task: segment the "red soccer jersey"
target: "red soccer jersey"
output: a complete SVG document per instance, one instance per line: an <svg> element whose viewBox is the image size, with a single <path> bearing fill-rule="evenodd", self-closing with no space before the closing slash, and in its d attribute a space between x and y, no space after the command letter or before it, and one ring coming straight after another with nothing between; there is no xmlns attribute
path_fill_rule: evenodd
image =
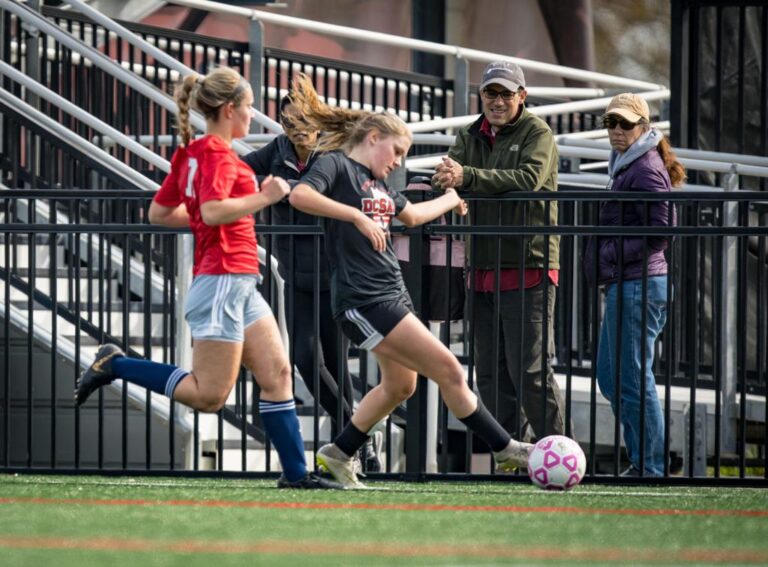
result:
<svg viewBox="0 0 768 567"><path fill-rule="evenodd" d="M251 168L241 160L223 139L209 135L198 140L192 141L187 148L179 147L172 157L171 170L153 200L166 207L175 207L184 202L189 215L191 228L195 238L193 275L237 273L259 274L257 247L253 215L247 215L227 225L210 226L204 223L200 211L200 206L207 201L243 197L258 191L258 184Z"/></svg>

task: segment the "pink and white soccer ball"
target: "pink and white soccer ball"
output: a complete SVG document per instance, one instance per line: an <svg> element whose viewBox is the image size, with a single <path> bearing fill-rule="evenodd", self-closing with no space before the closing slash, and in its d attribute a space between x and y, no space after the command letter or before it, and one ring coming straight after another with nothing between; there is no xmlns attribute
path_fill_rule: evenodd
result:
<svg viewBox="0 0 768 567"><path fill-rule="evenodd" d="M552 435L541 439L535 445L530 454L528 464L528 474L533 483L543 489L560 490L568 490L579 484L585 474L586 462L584 452L576 441L561 435Z"/></svg>

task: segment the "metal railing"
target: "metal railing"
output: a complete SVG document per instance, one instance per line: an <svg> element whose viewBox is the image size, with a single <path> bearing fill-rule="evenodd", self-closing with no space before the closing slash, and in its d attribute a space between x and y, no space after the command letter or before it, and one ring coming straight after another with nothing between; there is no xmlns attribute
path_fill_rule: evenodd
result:
<svg viewBox="0 0 768 567"><path fill-rule="evenodd" d="M566 398L566 423L574 423L570 433L586 446L591 474L616 474L622 455L611 411L596 389L594 370L596 331L600 318L600 295L584 283L580 255L585 236L666 236L674 239L668 254L671 293L668 323L657 345L655 372L667 423L666 445L673 473L691 483L765 482L767 347L768 215L759 192L674 192L663 195L642 195L646 203L661 199L676 202L680 224L674 228L595 226L594 219L605 192L562 189L556 194L521 193L515 197L522 202L538 200L558 201L561 224L556 227L431 225L409 233L417 249L422 236L484 237L560 235L561 269L555 318L556 370ZM36 324L51 312L81 322L67 329L54 328L50 357L65 340L81 351L105 336L148 357L155 346L163 346L159 358L174 361L174 319L170 308L156 312L141 304L142 323L131 323L132 285L109 288L110 268L93 263L93 279L62 263L53 248L59 240L86 236L113 247L132 232L144 242L143 262L154 262L151 241L159 238L168 252L174 251L172 231L135 223L151 194L131 192L42 192L30 190L0 193L2 270L4 335L26 349L25 361L11 372L9 340L1 351L4 382L0 383L3 469L172 470L203 473L210 468L248 473L271 473L276 461L254 458L263 453L247 375L242 375L234 393L232 412L241 423L239 442L225 443L224 431L228 422L221 416L215 419L212 438L195 413L187 416L187 429L170 436L186 449L164 444L154 447L153 426L139 423L150 418L132 413L129 394L89 403L77 413L71 406L71 387L79 369L53 375L37 372L40 346L11 327L9 313ZM488 471L489 457L474 453L467 433L439 404L437 414L439 439L438 472L464 474L480 478ZM15 215L22 198L46 202L52 209L70 202L73 225L48 224ZM464 321L445 326L441 337L456 351L473 376L474 362L466 325L472 314L467 311ZM393 431L406 427L410 453L427 451L417 434L428 426L418 412L390 427L389 444L395 445ZM264 227L258 232L267 239L276 234L319 237L320 227ZM392 452L388 473L427 474L410 456L401 470ZM98 200L103 223L85 222L75 211ZM41 246L49 250L49 265L41 272L31 269ZM72 437L54 439L48 419L53 414L57 430L71 427ZM315 450L327 435L319 426L307 450ZM314 425L325 413L315 404L305 417ZM413 297L420 297L425 281L409 280ZM85 419L98 433L98 441L83 436ZM611 194L613 200L638 202L637 194ZM56 296L54 280L63 277L65 288ZM139 444L136 427L153 439ZM123 440L113 448L106 440L115 434ZM163 322L156 328L146 321L159 316ZM410 404L421 404L422 388ZM105 294L82 290L89 284ZM110 219L109 208L123 211Z"/></svg>
<svg viewBox="0 0 768 567"><path fill-rule="evenodd" d="M41 107L43 117L49 115L48 121L59 117L57 107L64 108L75 103L109 123L118 123L135 140L145 135L154 138L147 145L155 151L144 155L134 146L126 153L125 148L132 145L122 138L120 146L104 143L105 130L98 124L67 110L76 119L65 123L81 133L82 137L97 140L112 153L103 160L119 170L121 162L156 179L166 162L161 156L167 156L174 147L170 120L174 107L166 95L158 95L156 87L167 93L178 74L211 62L224 62L239 69L246 76L255 74L264 77L263 102L266 113L276 116L275 102L287 87L290 75L297 70L304 70L314 77L319 90L331 103L374 108L388 108L401 112L409 119L418 118L421 123L414 127L429 130L448 128L465 123L469 103L477 104L476 98L471 98L468 82L462 82L460 73L458 83L406 73L392 73L359 66L265 49L262 65L254 64L262 59L261 55L253 56L253 45L240 44L133 24L128 26L152 45L160 46L164 53L173 53L190 67L178 64L147 49L144 41L134 41L114 35L114 25L106 22L113 31L109 31L99 24L79 15L46 8L45 13L56 19L59 26L75 33L82 41L62 36L57 29L35 19L40 28L21 25L22 12L17 10L15 19L4 14L1 51L3 59L22 71L38 69L38 77L46 86L44 91L34 82L22 82L19 71L10 71L4 62L5 77L2 103L9 113L4 118L4 125L12 124L11 128L3 127L3 148L14 148L14 134L22 130L7 119L13 115L20 120L19 109L28 110L29 103L19 102L18 88L9 86L7 82L9 77L46 101ZM755 373L747 362L739 366L737 372L743 372L744 380L742 386L737 386L738 381L730 380L729 400L738 389L741 394L759 390L764 381L764 353L761 358L759 345L765 343L765 317L761 318L760 306L764 306L765 273L758 269L758 276L756 291L741 287L750 276L738 274L735 269L750 265L752 256L756 256L758 265L765 265L764 234L761 229L765 224L765 211L760 201L749 195L717 197L725 202L719 208L696 193L686 193L682 201L681 217L698 231L697 236L683 231L678 232L681 250L677 253L678 265L683 265L689 277L677 283L683 298L677 323L684 326L670 333L679 340L674 345L681 358L671 364L675 371L665 376L666 383L674 387L691 387L690 403L696 406L695 388L690 385L691 380L696 384L701 375L714 376L717 371L716 348L724 348L729 352L738 352L743 361L751 361L749 352L756 352ZM579 317L580 323L565 323L571 315L572 305L591 305L584 295L578 297L579 279L576 269L578 260L573 241L588 233L590 227L578 227L581 232L573 233L560 226L557 230L566 242L565 250L571 281L566 274L559 293L573 299L572 303L558 302L558 359L566 361L566 368L573 368L573 360L578 361L576 373L566 373L564 379L572 381L592 355L588 339L595 323L582 312ZM91 182L93 158L80 142L68 138L68 142L80 147L79 160L85 165L79 173L73 173L73 165L51 153L38 153L38 147L46 148L47 141L38 144L17 145L15 157L6 161L5 167L20 173L15 178L32 187L63 185L71 188L71 179L80 179L74 186L86 187ZM598 113L592 110L602 110L606 101L584 101L534 106L531 110L546 117L556 132L569 132L580 129L596 127ZM738 182L738 174L746 176L763 176L764 165L760 158L747 156L705 156L694 154L684 156L686 160L705 157L710 163L688 162L689 167L721 173L717 182L733 188ZM712 289L701 291L702 282L716 275L721 289L732 290L739 287L736 310L717 311L721 323L712 323L718 332L702 330L701 325L695 327L702 336L691 339L692 331L686 327L690 320L696 321L696 316L713 312L713 307L706 307L703 303L715 304L716 298ZM561 141L561 147L571 157L588 161L605 159L605 146L597 147L583 144L576 148L566 141ZM758 346L756 351L744 348L742 334L731 338L725 330L742 323L755 329ZM499 55L464 50L451 52L460 67L466 58L475 58L479 61L498 59L515 59ZM564 224L589 216L589 212L572 203L574 209L568 210L569 197L557 196L565 201L561 214ZM246 416L248 409L244 406L237 414L242 421L241 436L241 461L245 470L246 436L254 433ZM745 225L746 233L718 232L717 222L733 217ZM541 91L539 96L603 96L605 92L598 89L568 93ZM659 85L621 83L624 88L655 89L650 96L663 99L669 96ZM730 440L740 438L733 435L731 416L724 420L720 414L718 434ZM564 173L560 179L575 183L601 183L602 177L579 175L579 182ZM688 443L689 453L685 463L701 465L701 452ZM757 323L747 323L754 310L745 306L752 296L757 302ZM365 37L385 41L405 41L409 47L417 47L413 40L382 38L365 32ZM755 406L745 400L735 411L733 405L726 411L749 412ZM61 176L53 182L40 174L61 168ZM726 242L738 247L738 260L732 252L722 257ZM122 72L127 68L140 73L145 79L139 82ZM745 413L737 422L751 431L752 427L747 422L755 416ZM36 292L30 295L34 301L56 305ZM697 416L695 406L687 415L688 422L693 425ZM444 145L448 137L437 135L430 143ZM746 452L739 453L741 475L745 468ZM30 63L28 55L39 51L43 57ZM281 25L305 25L305 21L282 21ZM460 114L457 119L442 122L436 121L452 114ZM736 168L712 161L730 160L737 163ZM705 389L715 381L705 378L698 385ZM163 137L171 137L171 147L164 150ZM103 56L102 51L121 63L116 66ZM123 79L131 88L121 87L113 74ZM132 243L126 247L134 254L140 244ZM468 100L463 102L455 89L462 89ZM79 214L85 219L93 210L83 209ZM550 72L562 73L564 68L550 66ZM26 163L30 169L20 171L17 163ZM472 232L456 228L456 234L466 235ZM432 43L427 50L447 48ZM738 432L742 440L747 438L747 429ZM691 426L693 439L699 441L695 427ZM277 228L265 227L267 237ZM36 165L41 160L47 166L36 170ZM16 234L19 229L9 228L7 234ZM21 281L13 280L18 289L23 287ZM65 99L56 101L56 105L48 104L56 97ZM751 199L748 205L735 205L734 202L745 202ZM716 265L712 264L713 255L719 255ZM522 227L524 234L531 234L530 228ZM533 63L518 61L525 68ZM754 225L754 218L759 218L762 224ZM615 79L603 77L609 85ZM138 185L142 183L140 174L135 180ZM219 430L223 429L223 421L219 419ZM89 44L86 49L81 49L84 42ZM702 226L708 223L716 223L711 227ZM11 305L6 313L10 313L15 306ZM421 424L408 424L419 429ZM112 139L121 137L107 133ZM590 446L598 446L589 438ZM89 227L98 233L96 225ZM714 232L707 232L706 228L714 228ZM136 236L136 243L142 242L140 237ZM722 266L729 266L735 270L727 270ZM447 428L440 433L449 435ZM699 273L698 279L689 275ZM614 460L618 450L614 446ZM585 197L585 208L590 198ZM728 451L733 451L729 440ZM464 108L464 114L455 112ZM125 457L121 467L126 468ZM128 277L128 290L132 283ZM315 420L319 417L315 407ZM5 265L9 266L13 263L8 260ZM15 107L15 116L10 107ZM441 460L444 466L448 459ZM106 101L117 101L114 105ZM344 33L352 33L348 28ZM361 30L353 30L359 35ZM516 227L506 227L514 231ZM216 466L221 467L221 459Z"/></svg>
<svg viewBox="0 0 768 567"><path fill-rule="evenodd" d="M768 36L768 5L762 0L690 2L683 0L671 0L672 25L674 30L671 43L671 79L674 95L670 102L673 119L672 138L675 143L686 147L749 154L768 155L768 109L764 103L768 95L768 47L764 39ZM768 184L765 179L753 187L765 190Z"/></svg>
<svg viewBox="0 0 768 567"><path fill-rule="evenodd" d="M566 78L636 89L656 89L665 87L653 83L541 62L457 46L402 37L389 34L303 19L289 16L202 0L170 0L170 3L217 13L223 13L242 16L253 20L266 22L271 24L302 29L325 35L355 39L366 42L406 48L417 51L477 61L485 63L502 60L518 63L522 68Z"/></svg>

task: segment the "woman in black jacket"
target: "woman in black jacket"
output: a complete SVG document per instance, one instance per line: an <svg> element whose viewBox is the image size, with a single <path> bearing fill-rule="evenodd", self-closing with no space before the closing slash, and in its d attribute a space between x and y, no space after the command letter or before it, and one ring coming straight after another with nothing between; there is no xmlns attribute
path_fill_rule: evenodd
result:
<svg viewBox="0 0 768 567"><path fill-rule="evenodd" d="M316 248L316 236L283 235L275 237L275 251L279 264L279 272L285 283L284 301L293 348L292 358L309 390L331 418L333 437L340 431L338 420L339 388L342 388L341 404L345 423L351 418L354 399L353 388L348 366L349 341L339 330L330 311L330 289L328 263L322 235ZM317 156L311 149L317 144L319 131L312 129L292 104L286 95L280 102L280 120L285 132L264 147L245 156L244 160L260 178L270 175L282 177L293 186L311 166ZM317 225L321 222L316 217L294 209L285 198L271 207L272 225ZM367 443L363 455L367 471L380 471L380 463L372 443ZM314 302L315 276L319 272L319 341L315 339ZM319 379L319 392L315 392L315 344L320 347L317 351Z"/></svg>

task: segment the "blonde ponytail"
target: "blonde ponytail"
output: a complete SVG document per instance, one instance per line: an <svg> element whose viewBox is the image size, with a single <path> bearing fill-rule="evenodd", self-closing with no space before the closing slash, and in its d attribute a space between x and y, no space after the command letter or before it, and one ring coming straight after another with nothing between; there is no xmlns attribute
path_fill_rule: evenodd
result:
<svg viewBox="0 0 768 567"><path fill-rule="evenodd" d="M175 97L178 108L178 114L177 119L179 132L181 137L181 144L187 147L194 133L190 121L190 111L191 101L194 95L194 91L199 88L199 83L200 75L193 73L184 78L181 83L177 86L175 93Z"/></svg>
<svg viewBox="0 0 768 567"><path fill-rule="evenodd" d="M252 88L236 70L226 67L219 67L207 75L203 76L193 73L185 77L178 85L175 91L175 97L178 107L178 126L183 146L188 145L194 134L189 117L191 108L200 111L207 120L216 120L221 106L229 102L239 105Z"/></svg>

